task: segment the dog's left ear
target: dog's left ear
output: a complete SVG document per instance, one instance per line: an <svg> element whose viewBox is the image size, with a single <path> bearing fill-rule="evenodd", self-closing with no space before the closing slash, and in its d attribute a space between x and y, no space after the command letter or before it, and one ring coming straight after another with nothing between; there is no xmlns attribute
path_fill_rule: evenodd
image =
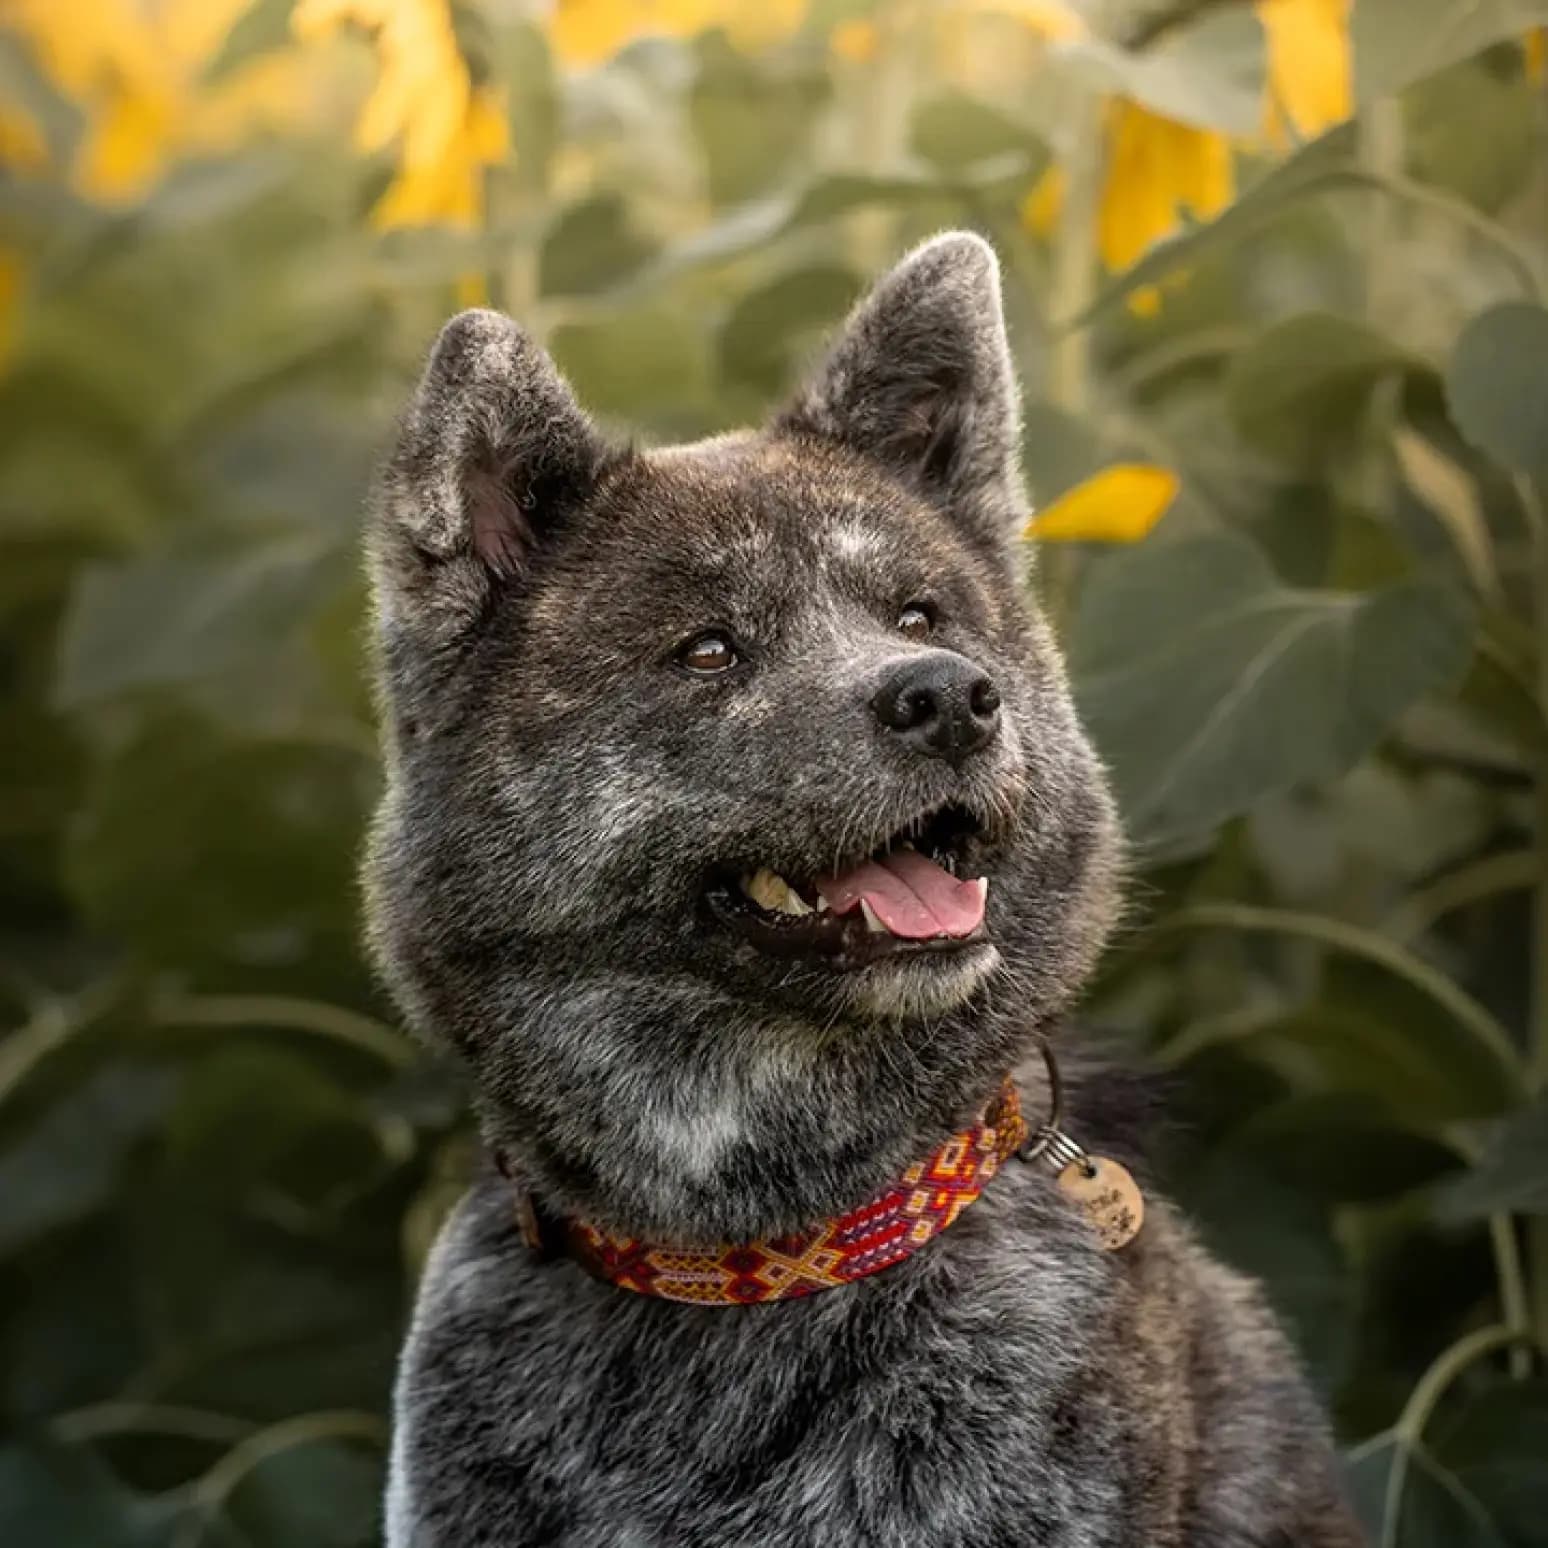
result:
<svg viewBox="0 0 1548 1548"><path fill-rule="evenodd" d="M942 234L918 248L887 274L857 307L819 368L774 423L773 430L830 440L871 457L947 508L979 542L997 549L1007 543L1026 512L1019 470L1019 399L1005 331L997 259L988 243L969 232Z"/></svg>

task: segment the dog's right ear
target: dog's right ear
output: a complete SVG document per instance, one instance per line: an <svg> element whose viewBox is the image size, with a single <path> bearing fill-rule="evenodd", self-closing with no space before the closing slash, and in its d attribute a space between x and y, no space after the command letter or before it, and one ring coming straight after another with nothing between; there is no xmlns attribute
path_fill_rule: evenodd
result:
<svg viewBox="0 0 1548 1548"><path fill-rule="evenodd" d="M500 584L521 573L556 522L588 492L602 464L606 447L548 357L511 319L491 310L469 310L450 320L439 335L377 482L367 542L379 619L386 634L405 634L422 647L448 646L485 615Z"/></svg>

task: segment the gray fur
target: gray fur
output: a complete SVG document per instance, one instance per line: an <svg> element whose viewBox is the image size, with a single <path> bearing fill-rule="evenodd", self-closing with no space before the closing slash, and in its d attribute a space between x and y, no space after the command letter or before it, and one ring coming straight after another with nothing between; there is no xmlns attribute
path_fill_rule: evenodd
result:
<svg viewBox="0 0 1548 1548"><path fill-rule="evenodd" d="M788 1231L861 1202L971 1117L1077 996L1117 915L1118 842L1107 784L1075 718L1057 652L1015 582L1017 405L990 248L956 234L919 248L864 301L810 384L767 429L658 452L617 452L597 436L548 362L507 318L471 312L447 325L384 472L369 536L389 777L366 868L373 951L413 1026L459 1051L475 1080L483 1128L549 1210L674 1243L712 1243ZM518 1545L1056 1545L1343 1548L1360 1540L1337 1496L1331 1451L1294 1362L1253 1289L1212 1263L1159 1199L1138 1243L1103 1256L1043 1172L1014 1162L953 1228L899 1268L804 1301L740 1309L683 1307L600 1285L569 1261L538 1262L516 1232L512 1189L491 1172L478 1181L435 1247L402 1362L388 1512L390 1548L514 1548ZM990 824L989 947L865 968L767 957L704 913L709 864L810 876L871 849L926 805L968 805ZM1003 696L1000 736L961 766L908 753L866 709L883 676L923 648L955 650L994 676ZM722 679L691 679L672 663L677 644L711 625L736 632L747 661ZM920 644L894 631L900 609L924 594L940 609L936 637ZM1102 1083L1072 1125L1101 1137ZM1033 1111L1047 1098L1036 1072L1023 1081Z"/></svg>

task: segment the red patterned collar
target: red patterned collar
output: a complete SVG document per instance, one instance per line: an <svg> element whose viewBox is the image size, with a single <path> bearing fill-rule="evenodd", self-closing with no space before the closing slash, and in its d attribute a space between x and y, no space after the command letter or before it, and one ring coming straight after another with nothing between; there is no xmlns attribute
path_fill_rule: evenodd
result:
<svg viewBox="0 0 1548 1548"><path fill-rule="evenodd" d="M900 1263L952 1224L980 1195L1002 1165L1025 1143L1028 1134L1014 1083L1009 1076L979 1122L942 1143L928 1158L910 1167L896 1183L862 1206L795 1235L702 1249L667 1247L613 1234L581 1220L565 1221L554 1229L565 1250L598 1277L624 1290L697 1305L745 1305L796 1298L840 1286ZM529 1196L522 1195L520 1213L523 1230L533 1247L549 1245Z"/></svg>

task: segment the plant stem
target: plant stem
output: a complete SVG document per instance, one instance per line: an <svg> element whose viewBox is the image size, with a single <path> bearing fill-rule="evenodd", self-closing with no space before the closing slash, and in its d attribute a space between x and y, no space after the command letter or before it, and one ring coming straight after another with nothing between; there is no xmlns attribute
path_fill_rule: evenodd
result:
<svg viewBox="0 0 1548 1548"><path fill-rule="evenodd" d="M284 1451L325 1440L345 1440L383 1448L387 1441L384 1425L375 1414L351 1411L332 1411L306 1414L278 1422L241 1440L191 1486L188 1492L189 1509L173 1537L174 1548L194 1548L206 1539L208 1526L240 1483L257 1467Z"/></svg>
<svg viewBox="0 0 1548 1548"><path fill-rule="evenodd" d="M1502 1083L1519 1101L1529 1095L1526 1076L1517 1047L1506 1028L1481 1002L1424 960L1384 936L1341 920L1307 913L1242 904L1214 903L1186 907L1161 920L1156 928L1169 931L1205 928L1221 928L1307 939L1366 960L1399 977L1442 1009L1492 1056Z"/></svg>
<svg viewBox="0 0 1548 1548"><path fill-rule="evenodd" d="M1513 1217L1508 1213L1494 1213L1489 1218L1489 1230L1504 1323L1521 1341L1510 1350L1510 1369L1513 1377L1524 1381L1531 1373L1532 1315L1528 1285Z"/></svg>
<svg viewBox="0 0 1548 1548"><path fill-rule="evenodd" d="M1403 943L1412 942L1450 912L1507 892L1529 890L1537 884L1540 863L1536 851L1524 848L1491 854L1447 872L1413 893L1381 923L1381 933Z"/></svg>
<svg viewBox="0 0 1548 1548"><path fill-rule="evenodd" d="M7 1033L0 1049L0 1102L8 1098L43 1060L93 1023L111 1004L120 989L115 982L93 986L70 1001L50 999L44 1002L24 1025Z"/></svg>
<svg viewBox="0 0 1548 1548"><path fill-rule="evenodd" d="M1441 1353L1421 1377L1415 1386L1394 1428L1394 1434L1411 1445L1421 1442L1424 1429L1441 1399L1452 1384L1473 1363L1489 1354L1517 1343L1522 1336L1508 1326L1492 1326L1466 1335Z"/></svg>
<svg viewBox="0 0 1548 1548"><path fill-rule="evenodd" d="M1532 940L1533 975L1531 1004L1532 1010L1528 1060L1532 1082L1539 1096L1548 1094L1548 757L1539 757L1536 784L1536 846L1538 861ZM1517 488L1527 520L1532 552L1533 612L1536 640L1537 700L1544 719L1548 721L1548 515L1534 483L1524 475L1517 478Z"/></svg>
<svg viewBox="0 0 1548 1548"><path fill-rule="evenodd" d="M1480 1358L1522 1342L1523 1335L1507 1326L1495 1326L1481 1329L1458 1340L1442 1352L1419 1379L1390 1435L1397 1441L1387 1482L1383 1511L1382 1548L1395 1544L1411 1454L1422 1444L1424 1428L1452 1383Z"/></svg>
<svg viewBox="0 0 1548 1548"><path fill-rule="evenodd" d="M1053 245L1048 315L1056 327L1065 319L1082 319L1096 296L1098 272L1098 229L1105 160L1105 101L1091 93L1082 98L1063 165L1064 194L1058 231ZM1050 347L1047 376L1047 396L1058 407L1078 419L1090 413L1090 332L1087 323L1080 321L1059 330ZM1076 552L1072 545L1056 544L1042 550L1044 607L1056 632L1063 632L1074 596Z"/></svg>
<svg viewBox="0 0 1548 1548"><path fill-rule="evenodd" d="M1531 1012L1528 1049L1529 1080L1539 1100L1548 1099L1548 756L1539 756L1536 783L1536 845L1538 857L1537 878L1533 902ZM1548 520L1538 488L1523 474L1516 483L1530 530L1533 565L1533 608L1537 651L1537 699L1544 718L1548 720ZM1548 1346L1548 1220L1540 1217L1528 1222L1528 1255L1534 1324L1540 1342Z"/></svg>
<svg viewBox="0 0 1548 1548"><path fill-rule="evenodd" d="M856 126L855 161L860 168L879 176L896 173L907 152L909 119L915 88L917 52L930 26L932 6L915 0L902 0L894 5L878 8L874 17L878 45L869 75L869 92ZM854 211L847 223L853 255L862 272L881 271L895 258L899 234L897 213L880 206Z"/></svg>
<svg viewBox="0 0 1548 1548"><path fill-rule="evenodd" d="M1376 386L1369 399L1367 444L1359 471L1359 496L1372 511L1383 511L1390 504L1393 489L1391 440L1400 415L1402 375L1390 370ZM1382 331L1386 314L1392 309L1389 300L1393 262L1393 239L1398 233L1399 208L1382 193L1366 201L1362 286L1364 316L1374 330ZM1395 98L1385 97L1370 103L1361 116L1359 127L1359 156L1362 167L1382 185L1402 177L1404 166L1404 129L1401 105Z"/></svg>
<svg viewBox="0 0 1548 1548"><path fill-rule="evenodd" d="M1503 225L1461 198L1441 188L1422 183L1401 174L1382 174L1367 165L1331 168L1325 175L1308 179L1298 192L1306 193L1343 185L1380 190L1390 198L1447 218L1488 244L1512 270L1524 293L1535 300L1543 296L1543 285L1534 257Z"/></svg>
<svg viewBox="0 0 1548 1548"><path fill-rule="evenodd" d="M1131 28L1122 40L1123 46L1134 51L1143 51L1161 43L1173 32L1203 19L1214 12L1245 4L1248 0L1181 0L1181 3L1152 14Z"/></svg>
<svg viewBox="0 0 1548 1548"><path fill-rule="evenodd" d="M160 1026L191 1028L236 1027L284 1029L329 1038L373 1056L395 1068L407 1068L418 1058L414 1044L405 1036L381 1022L342 1007L296 997L257 995L209 995L169 993L151 1002L150 1019Z"/></svg>
<svg viewBox="0 0 1548 1548"><path fill-rule="evenodd" d="M1389 97L1373 101L1362 113L1359 128L1359 162L1376 187L1385 189L1401 182L1404 172L1404 129L1400 102ZM1390 280L1390 243L1397 211L1389 200L1381 196L1367 202L1363 279L1365 316L1376 326L1381 325L1383 279Z"/></svg>
<svg viewBox="0 0 1548 1548"><path fill-rule="evenodd" d="M253 1421L183 1405L169 1405L109 1400L61 1414L49 1421L49 1428L63 1443L80 1445L106 1437L130 1434L172 1436L224 1445L239 1443L259 1428Z"/></svg>

